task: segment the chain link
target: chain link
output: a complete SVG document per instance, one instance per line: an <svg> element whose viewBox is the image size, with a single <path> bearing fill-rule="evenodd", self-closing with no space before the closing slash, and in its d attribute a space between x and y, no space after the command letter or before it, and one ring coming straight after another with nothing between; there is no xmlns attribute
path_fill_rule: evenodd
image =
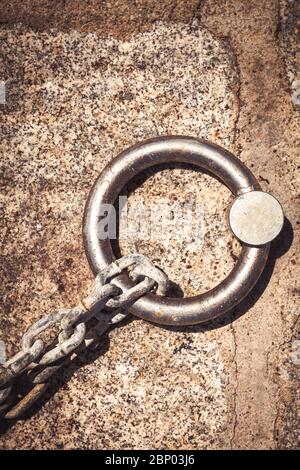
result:
<svg viewBox="0 0 300 470"><path fill-rule="evenodd" d="M132 254L121 258L112 263L98 274L93 282L89 295L81 300L77 306L69 309L61 309L46 315L29 327L23 336L21 342L21 350L7 361L4 342L0 340L0 417L7 419L17 419L36 402L39 397L48 389L50 377L80 353L91 346L112 326L125 319L128 314L120 311L125 307L150 291L156 291L161 294L165 294L168 284L167 276L150 262L144 255ZM123 293L114 283L114 278L133 265L131 275L136 284L132 288ZM30 391L23 396L15 396L14 390L16 382L24 374L30 385ZM41 333L48 332L57 325L60 331L50 342L40 338ZM92 319L97 323L92 326L88 326Z"/></svg>

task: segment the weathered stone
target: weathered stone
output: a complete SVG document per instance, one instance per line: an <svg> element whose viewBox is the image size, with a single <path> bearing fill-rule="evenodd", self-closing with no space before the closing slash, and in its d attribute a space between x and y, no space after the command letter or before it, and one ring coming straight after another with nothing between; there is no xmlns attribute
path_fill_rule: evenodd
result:
<svg viewBox="0 0 300 470"><path fill-rule="evenodd" d="M291 341L299 336L299 262L298 234L291 247L292 231L300 222L297 195L299 191L299 115L291 103L291 83L286 74L287 40L278 36L280 20L276 1L248 2L230 1L178 2L139 2L139 8L124 0L98 11L96 6L88 10L84 2L63 2L35 2L36 8L32 10L29 2L10 2L3 14L1 35L4 60L0 71L7 84L7 105L3 114L1 136L3 203L1 283L2 295L1 339L6 340L8 356L16 350L22 332L44 313L62 306L75 304L83 296L91 278L81 242L81 221L85 200L93 181L108 161L127 146L145 138L166 133L195 135L214 141L234 152L252 169L266 191L273 193L281 202L288 220L278 240L274 242L268 266L258 286L243 304L222 322L207 327L163 328L135 319L105 336L100 349L83 357L83 363L66 368L55 381L46 397L27 420L2 429L1 448L192 448L299 448L299 367L290 360ZM239 253L239 246L226 227L226 210L232 198L228 190L209 175L178 166L159 172L148 172L146 181L138 188L133 183L129 188L131 204L142 195L149 201L184 201L194 196L204 206L205 238L199 253L191 253L183 243L126 243L121 246L124 253L137 249L161 266L188 296L210 289L229 273Z"/></svg>

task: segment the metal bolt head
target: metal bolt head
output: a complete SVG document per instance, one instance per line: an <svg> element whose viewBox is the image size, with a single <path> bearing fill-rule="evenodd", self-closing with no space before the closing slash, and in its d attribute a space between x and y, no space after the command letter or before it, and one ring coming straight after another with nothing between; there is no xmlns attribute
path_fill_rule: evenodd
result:
<svg viewBox="0 0 300 470"><path fill-rule="evenodd" d="M258 246L271 242L280 232L283 226L284 220L284 216L282 208L277 199L268 193L261 191L251 191L240 195L236 198L231 207L229 213L229 225L234 235L241 241L249 245Z"/></svg>

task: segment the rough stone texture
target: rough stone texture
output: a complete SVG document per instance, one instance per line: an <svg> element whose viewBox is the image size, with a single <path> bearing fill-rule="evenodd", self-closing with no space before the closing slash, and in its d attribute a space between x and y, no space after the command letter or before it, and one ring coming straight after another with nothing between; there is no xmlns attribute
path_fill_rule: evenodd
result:
<svg viewBox="0 0 300 470"><path fill-rule="evenodd" d="M210 139L235 152L255 173L265 190L269 190L282 202L287 218L283 233L273 245L269 264L258 286L248 299L223 321L212 325L182 329L162 328L136 319L114 330L104 340L100 349L64 371L56 380L50 392L24 421L2 426L2 448L255 448L299 448L299 367L292 363L290 354L292 341L299 336L299 241L296 229L299 224L299 113L292 107L290 86L298 72L295 37L291 38L287 12L297 11L298 2L252 1L206 1L200 2L138 2L95 2L87 8L87 2L53 2L21 2L0 2L2 20L3 58L1 74L8 83L8 103L3 112L1 152L5 157L3 163L2 294L1 339L6 341L9 355L14 352L22 331L42 314L59 306L74 304L85 291L91 278L82 247L80 226L84 203L92 182L108 161L127 145L147 137L168 133L185 133ZM171 245L138 243L137 248L163 267L170 277L188 295L214 287L230 270L240 249L225 226L225 210L232 198L227 189L210 176L176 166L159 172L148 172L142 186L131 185L131 201L143 195L150 201L197 198L204 208L206 237L199 253L190 253L181 242ZM132 248L130 243L122 247L124 253Z"/></svg>
<svg viewBox="0 0 300 470"><path fill-rule="evenodd" d="M125 36L148 29L155 21L173 21L191 23L197 14L201 1L197 0L190 0L187 5L186 0L165 0L161 2L150 0L118 0L114 1L106 0L39 0L34 2L26 0L21 3L17 0L0 1L0 18L3 23L10 24L21 22L36 30L42 30L55 27L64 30L77 29L83 31L98 31L105 34L111 34L123 40Z"/></svg>
<svg viewBox="0 0 300 470"><path fill-rule="evenodd" d="M300 72L300 2L296 1L282 0L280 3L280 7L279 11L281 19L279 34L281 47L284 55L285 66L286 74L291 84L296 80L299 80Z"/></svg>

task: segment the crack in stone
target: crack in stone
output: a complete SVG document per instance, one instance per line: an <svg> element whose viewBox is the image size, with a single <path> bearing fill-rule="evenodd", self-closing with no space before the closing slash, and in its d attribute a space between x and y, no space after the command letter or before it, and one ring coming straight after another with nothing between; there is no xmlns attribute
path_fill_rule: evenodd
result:
<svg viewBox="0 0 300 470"><path fill-rule="evenodd" d="M233 323L231 323L230 326L232 333L233 342L234 346L233 357L234 369L235 381L233 393L233 419L232 434L230 440L230 448L232 451L234 443L236 435L237 423L237 401L238 379L238 366L236 358L237 352L237 345L235 329L234 328Z"/></svg>
<svg viewBox="0 0 300 470"><path fill-rule="evenodd" d="M275 450L278 449L278 443L277 428L280 412L278 404L279 406L280 404L278 399L278 403L276 403L276 412L274 420L273 431L273 440L275 444Z"/></svg>
<svg viewBox="0 0 300 470"><path fill-rule="evenodd" d="M240 117L241 101L240 95L241 89L241 75L240 66L238 60L237 54L233 46L230 37L227 41L231 54L232 54L233 66L236 72L236 77L237 77L235 86L232 90L235 98L234 106L235 116L233 127L233 145L237 153L239 153L237 147L237 143L238 125Z"/></svg>
<svg viewBox="0 0 300 470"><path fill-rule="evenodd" d="M173 15L177 6L177 0L173 0L170 7L170 11L168 15L168 20L171 21L173 17Z"/></svg>
<svg viewBox="0 0 300 470"><path fill-rule="evenodd" d="M283 54L281 41L282 41L281 33L282 29L282 18L281 5L280 0L276 0L275 4L276 14L276 27L274 33L275 43L277 46L283 66L282 69L285 75L285 79L288 84L287 61L285 55ZM275 416L274 418L272 435L276 450L278 448L278 434L277 432L280 415L280 410L282 391L282 389L279 378L275 380L277 388L277 398L275 406ZM300 314L293 323L291 330L291 334L289 338L281 342L278 348L279 352L288 345L292 340L294 333L294 331L300 318ZM267 371L269 374L269 361L270 351L266 355L267 365ZM284 321L284 319L281 320Z"/></svg>
<svg viewBox="0 0 300 470"><path fill-rule="evenodd" d="M204 0L198 0L194 9L191 15L191 17L189 23L191 25L192 25L194 21L198 21L200 24L201 18L196 18L197 14L200 13L201 10L204 2L202 1Z"/></svg>
<svg viewBox="0 0 300 470"><path fill-rule="evenodd" d="M277 386L277 396L276 405L275 407L276 411L273 424L273 431L272 433L274 442L276 446L276 449L278 449L278 436L277 432L278 424L280 416L280 409L282 392L282 388L280 385L280 380L276 380L275 382ZM295 330L300 319L300 314L299 314L290 329L291 333L288 338L287 338L278 345L278 351L282 351L285 347L289 345L293 339L294 335L294 330ZM269 373L269 362L270 350L267 355L267 370Z"/></svg>
<svg viewBox="0 0 300 470"><path fill-rule="evenodd" d="M272 432L273 440L274 444L277 449L277 438L276 434L277 424L279 417L280 396L280 392L278 384L277 383L277 394L275 408L275 415L273 423L273 428ZM271 352L269 349L266 354L266 374L267 378L269 377L270 369L269 365ZM270 392L269 391L269 396L272 400L272 396Z"/></svg>

